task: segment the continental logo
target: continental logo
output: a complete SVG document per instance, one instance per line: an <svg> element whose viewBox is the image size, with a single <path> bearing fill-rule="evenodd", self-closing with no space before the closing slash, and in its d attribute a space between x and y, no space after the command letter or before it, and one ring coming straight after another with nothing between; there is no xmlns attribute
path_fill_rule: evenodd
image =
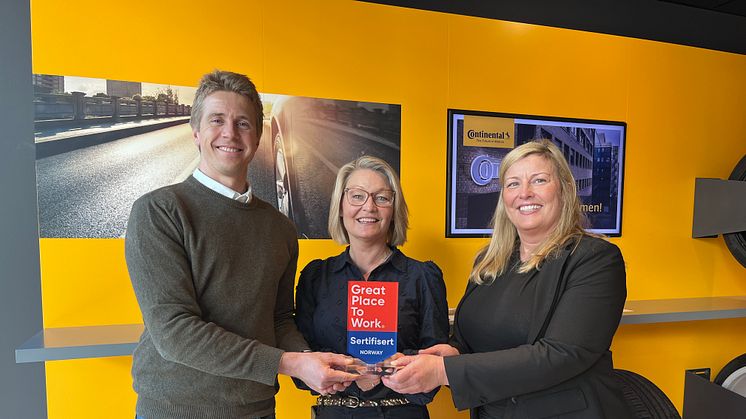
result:
<svg viewBox="0 0 746 419"><path fill-rule="evenodd" d="M470 176L475 185L484 186L490 183L493 179L497 179L499 176L500 160L484 155L480 155L473 159L470 168Z"/></svg>
<svg viewBox="0 0 746 419"><path fill-rule="evenodd" d="M499 148L514 148L515 141L513 137L514 129L514 120L511 118L506 118L483 116L478 116L464 115L464 136L463 140L464 146Z"/></svg>
<svg viewBox="0 0 746 419"><path fill-rule="evenodd" d="M483 138L504 139L511 139L510 133L504 131L502 132L492 132L480 131L470 130L466 133L469 139Z"/></svg>

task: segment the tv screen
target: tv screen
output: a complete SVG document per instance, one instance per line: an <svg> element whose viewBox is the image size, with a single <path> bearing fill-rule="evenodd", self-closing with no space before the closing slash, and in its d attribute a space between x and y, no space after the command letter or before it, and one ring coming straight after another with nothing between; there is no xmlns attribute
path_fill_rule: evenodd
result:
<svg viewBox="0 0 746 419"><path fill-rule="evenodd" d="M513 148L535 139L547 139L552 141L563 153L573 173L582 207L589 220L589 231L610 236L621 236L621 224L626 123L620 122L473 111L448 109L448 186L446 237L483 237L491 234L491 221L500 193L499 167L503 158Z"/></svg>

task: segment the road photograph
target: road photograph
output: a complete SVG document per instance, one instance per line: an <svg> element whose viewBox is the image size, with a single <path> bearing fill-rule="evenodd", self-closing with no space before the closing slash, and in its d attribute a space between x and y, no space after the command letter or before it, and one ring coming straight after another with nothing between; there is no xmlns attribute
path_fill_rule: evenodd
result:
<svg viewBox="0 0 746 419"><path fill-rule="evenodd" d="M198 167L199 156L189 123L190 106L195 89L190 87L34 74L35 92L34 99L37 184L40 232L41 238L120 238L125 236L130 207L137 198L154 189L183 181ZM399 171L401 111L400 105L267 94L261 94L264 107L264 128L259 148L250 166L248 176L254 194L279 209L295 223L300 238L328 238L327 225L329 203L337 170L349 161L366 154L381 157Z"/></svg>

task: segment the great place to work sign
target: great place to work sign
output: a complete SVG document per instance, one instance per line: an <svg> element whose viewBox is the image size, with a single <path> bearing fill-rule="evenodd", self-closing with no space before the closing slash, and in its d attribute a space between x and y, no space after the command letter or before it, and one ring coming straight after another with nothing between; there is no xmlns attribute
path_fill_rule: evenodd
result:
<svg viewBox="0 0 746 419"><path fill-rule="evenodd" d="M398 282L361 281L348 281L348 353L368 364L376 364L395 354L397 346L398 298Z"/></svg>

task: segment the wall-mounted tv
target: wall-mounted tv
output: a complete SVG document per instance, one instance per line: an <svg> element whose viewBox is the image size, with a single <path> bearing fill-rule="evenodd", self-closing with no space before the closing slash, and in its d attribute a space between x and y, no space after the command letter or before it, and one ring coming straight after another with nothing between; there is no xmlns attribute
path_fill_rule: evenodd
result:
<svg viewBox="0 0 746 419"><path fill-rule="evenodd" d="M524 143L540 138L549 139L561 149L575 177L578 194L590 222L589 231L610 236L621 236L621 225L626 122L620 122L448 109L448 161L446 237L483 237L491 234L491 220L500 192L499 170L502 159L512 149Z"/></svg>

